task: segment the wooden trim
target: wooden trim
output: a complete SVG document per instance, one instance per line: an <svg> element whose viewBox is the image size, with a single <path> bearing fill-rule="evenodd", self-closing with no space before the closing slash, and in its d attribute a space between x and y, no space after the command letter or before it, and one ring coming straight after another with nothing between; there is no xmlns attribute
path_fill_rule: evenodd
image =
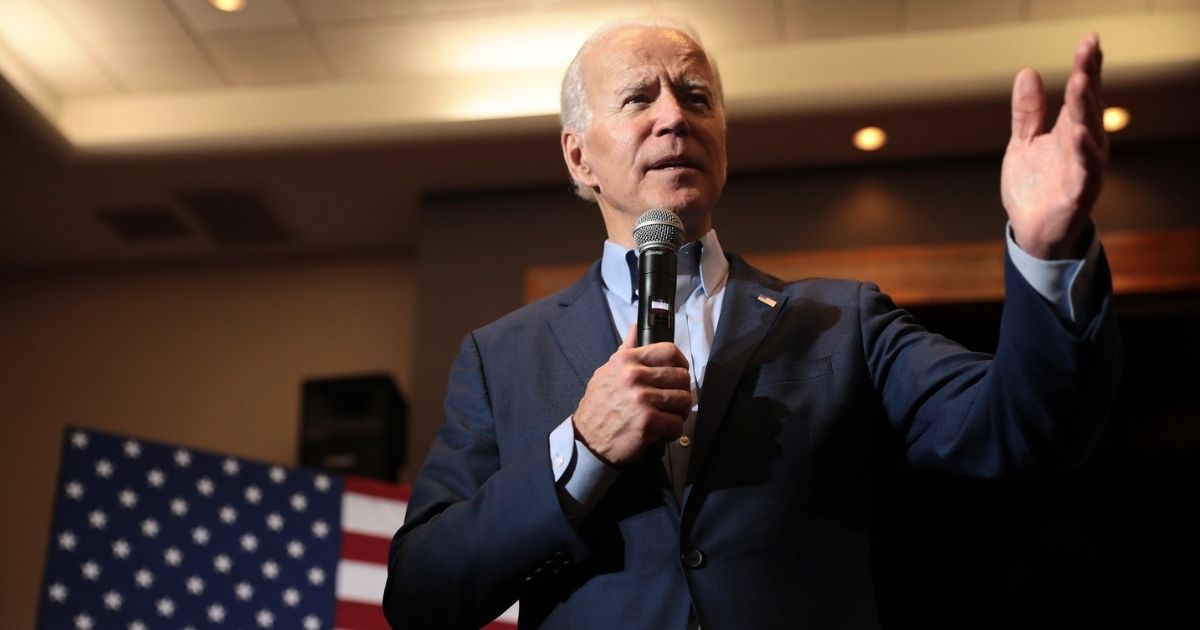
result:
<svg viewBox="0 0 1200 630"><path fill-rule="evenodd" d="M750 263L772 275L789 280L810 277L848 278L874 281L899 304L910 306L997 301L1003 300L1003 242L978 242L943 245L915 245L829 250L819 250L745 256ZM1120 295L1154 295L1200 291L1200 228L1169 231L1119 232L1103 234L1104 248L1113 271L1114 290ZM588 265L531 266L524 272L524 299L528 303L570 285L586 271Z"/></svg>

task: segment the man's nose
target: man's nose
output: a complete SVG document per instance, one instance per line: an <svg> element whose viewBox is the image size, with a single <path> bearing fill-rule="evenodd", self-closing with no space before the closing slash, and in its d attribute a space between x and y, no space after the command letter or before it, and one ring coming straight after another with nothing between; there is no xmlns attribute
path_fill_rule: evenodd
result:
<svg viewBox="0 0 1200 630"><path fill-rule="evenodd" d="M687 113L678 99L672 92L665 91L655 103L655 135L687 135L689 131L688 126Z"/></svg>

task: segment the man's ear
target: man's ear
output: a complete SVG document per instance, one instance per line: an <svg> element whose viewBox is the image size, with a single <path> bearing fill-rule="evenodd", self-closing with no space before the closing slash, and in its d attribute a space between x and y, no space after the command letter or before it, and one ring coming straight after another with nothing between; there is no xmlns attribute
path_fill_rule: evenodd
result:
<svg viewBox="0 0 1200 630"><path fill-rule="evenodd" d="M573 180L588 188L594 188L597 183L596 178L585 155L582 134L571 129L564 129L561 134L561 142L564 160Z"/></svg>

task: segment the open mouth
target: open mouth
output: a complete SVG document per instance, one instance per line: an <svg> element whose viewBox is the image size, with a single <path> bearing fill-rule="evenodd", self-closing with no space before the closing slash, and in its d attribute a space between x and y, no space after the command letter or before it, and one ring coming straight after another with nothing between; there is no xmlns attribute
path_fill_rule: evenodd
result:
<svg viewBox="0 0 1200 630"><path fill-rule="evenodd" d="M689 159L682 157L672 157L657 161L651 164L648 170L658 170L658 171L687 169L694 170L701 170L699 165L695 162Z"/></svg>

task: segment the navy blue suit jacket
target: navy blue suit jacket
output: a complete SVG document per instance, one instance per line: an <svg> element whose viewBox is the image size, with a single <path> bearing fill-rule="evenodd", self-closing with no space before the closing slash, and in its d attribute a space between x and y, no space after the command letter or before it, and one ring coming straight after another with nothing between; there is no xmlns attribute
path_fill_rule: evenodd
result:
<svg viewBox="0 0 1200 630"><path fill-rule="evenodd" d="M735 628L853 628L877 626L869 551L868 513L872 476L891 450L902 450L909 464L980 477L1035 474L1080 462L1094 443L1112 400L1118 364L1109 275L1102 259L1090 321L1074 325L1063 321L1008 263L1000 345L995 356L974 353L917 325L871 284L835 280L778 281L732 255L723 308L700 399L691 466L682 505L677 501L658 460L627 468L580 527L572 526L559 505L548 450L548 434L574 411L593 373L619 345L603 293L598 264L577 284L467 335L450 376L443 426L413 489L405 524L393 540L383 609L394 627L479 627L520 599L521 627L588 628L685 628L692 606L704 630Z"/></svg>

